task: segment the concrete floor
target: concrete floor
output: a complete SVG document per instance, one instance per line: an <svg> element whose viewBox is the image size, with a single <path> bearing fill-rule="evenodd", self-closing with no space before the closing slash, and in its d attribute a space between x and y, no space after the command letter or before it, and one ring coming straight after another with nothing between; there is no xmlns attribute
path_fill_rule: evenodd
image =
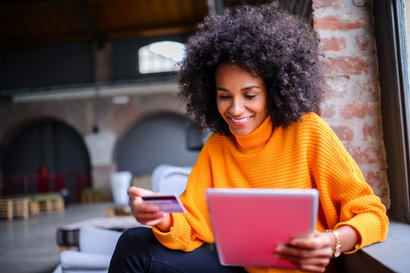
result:
<svg viewBox="0 0 410 273"><path fill-rule="evenodd" d="M6 219L0 219L0 273L51 273L59 263L59 246L57 245L56 236L57 227L63 225L85 220L96 217L102 217L106 216L106 208L113 205L110 203L97 203L95 204L86 204L80 205L78 204L70 205L62 212L45 212L38 215L34 215L25 220L17 218L10 221Z"/></svg>

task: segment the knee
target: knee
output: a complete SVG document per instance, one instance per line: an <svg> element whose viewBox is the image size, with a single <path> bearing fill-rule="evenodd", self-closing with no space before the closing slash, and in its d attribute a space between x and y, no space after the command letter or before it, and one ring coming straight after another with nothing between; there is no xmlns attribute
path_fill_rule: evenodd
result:
<svg viewBox="0 0 410 273"><path fill-rule="evenodd" d="M123 232L118 240L117 244L111 259L110 265L109 272L146 272L142 269L143 267L143 261L146 254L145 248L149 245L153 237L155 239L150 228L140 227L136 228L129 229Z"/></svg>
<svg viewBox="0 0 410 273"><path fill-rule="evenodd" d="M132 250L134 251L141 247L148 245L149 243L152 239L154 237L150 228L140 227L136 227L138 228L132 228L127 230L122 233L117 243L117 250L124 251L128 251Z"/></svg>

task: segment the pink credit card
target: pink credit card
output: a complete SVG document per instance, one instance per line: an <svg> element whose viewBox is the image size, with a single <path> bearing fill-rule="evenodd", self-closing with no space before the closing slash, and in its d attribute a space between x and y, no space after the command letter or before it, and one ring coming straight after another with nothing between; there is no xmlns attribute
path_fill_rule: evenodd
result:
<svg viewBox="0 0 410 273"><path fill-rule="evenodd" d="M176 194L157 194L155 195L147 195L140 197L142 198L144 202L151 203L159 206L160 210L164 212L171 213L183 213L187 211L179 198Z"/></svg>

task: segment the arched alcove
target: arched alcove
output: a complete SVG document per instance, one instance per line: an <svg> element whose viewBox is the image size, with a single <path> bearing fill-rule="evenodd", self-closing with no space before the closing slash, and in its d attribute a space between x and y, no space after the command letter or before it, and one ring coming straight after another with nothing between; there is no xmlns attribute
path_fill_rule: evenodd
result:
<svg viewBox="0 0 410 273"><path fill-rule="evenodd" d="M4 178L3 195L59 191L63 188L67 188L70 192L69 201L79 201L81 189L90 185L90 158L83 139L80 134L71 127L64 123L53 119L42 119L30 123L26 125L17 132L6 147L2 166Z"/></svg>
<svg viewBox="0 0 410 273"><path fill-rule="evenodd" d="M154 115L146 118L140 121L130 128L117 143L114 154L114 161L117 165L118 171L131 171L135 176L151 174L154 168L161 164L169 164L179 166L191 166L195 163L199 153L198 151L192 151L188 150L186 140L186 126L189 121L182 116L176 114L164 113Z"/></svg>

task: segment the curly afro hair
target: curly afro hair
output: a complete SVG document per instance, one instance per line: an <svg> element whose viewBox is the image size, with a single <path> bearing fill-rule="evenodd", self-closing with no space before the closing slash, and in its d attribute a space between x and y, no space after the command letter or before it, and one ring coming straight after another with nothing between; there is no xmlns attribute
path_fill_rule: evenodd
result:
<svg viewBox="0 0 410 273"><path fill-rule="evenodd" d="M261 77L265 82L267 90L267 110L272 119L274 127L286 126L300 119L304 113L317 111L321 98L323 83L317 41L309 25L287 12L279 9L279 5L275 0L274 3L257 6L238 6L231 9L227 9L220 15L208 16L198 26L197 32L188 39L186 56L180 67L179 76L180 98L187 102L187 114L193 116L196 121L209 129L221 134L230 135L229 127L218 112L216 101L215 70L218 65L224 62L229 62L240 65L245 70Z"/></svg>

